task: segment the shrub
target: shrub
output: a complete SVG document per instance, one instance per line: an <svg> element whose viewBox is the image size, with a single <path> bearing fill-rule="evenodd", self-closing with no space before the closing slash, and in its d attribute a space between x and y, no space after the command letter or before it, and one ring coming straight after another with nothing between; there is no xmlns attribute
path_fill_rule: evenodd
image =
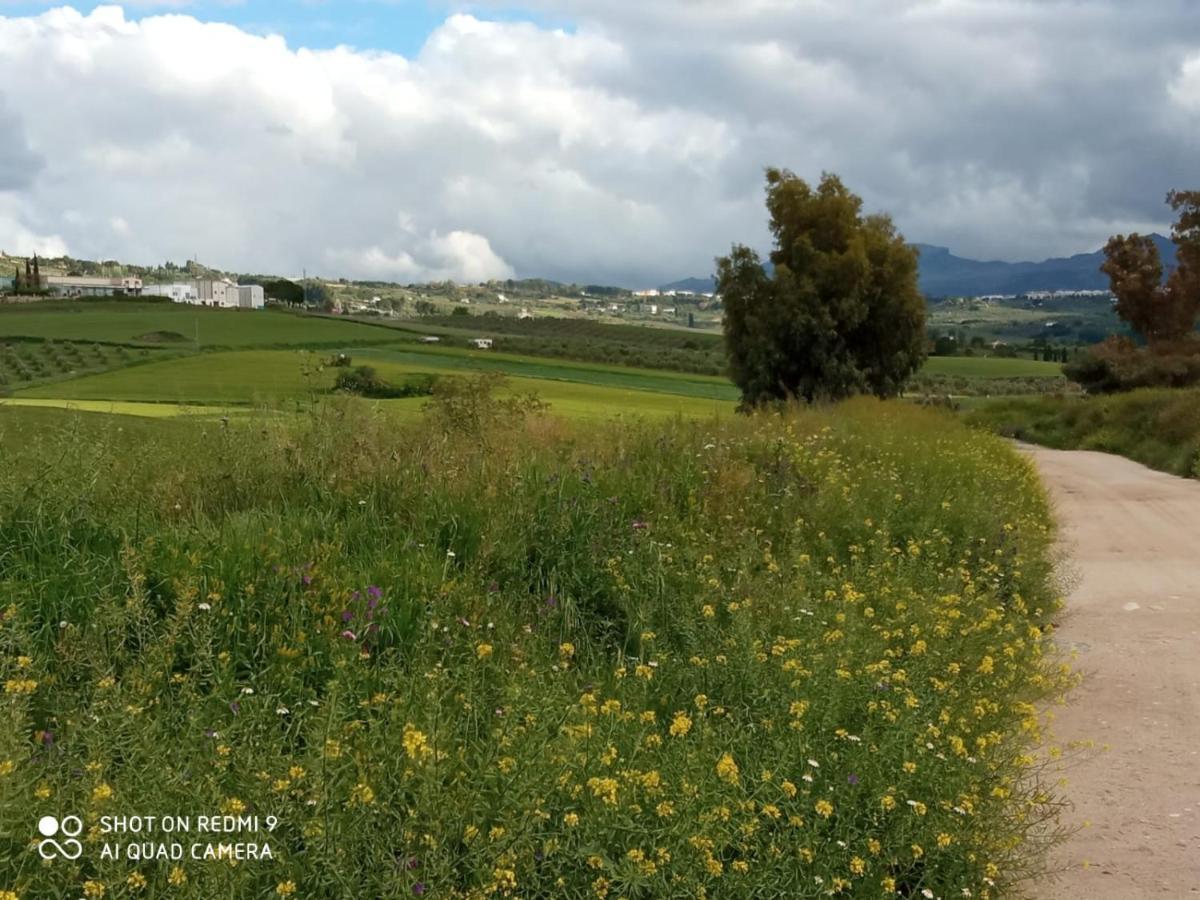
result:
<svg viewBox="0 0 1200 900"><path fill-rule="evenodd" d="M379 377L375 369L369 366L360 366L339 373L334 386L334 391L375 399L399 399L431 395L438 380L436 376L420 373L408 377L401 384L392 384Z"/></svg>
<svg viewBox="0 0 1200 900"><path fill-rule="evenodd" d="M1169 342L1161 341L1150 347L1139 347L1127 338L1111 338L1101 344L1090 348L1079 358L1064 367L1064 374L1089 392L1098 394L1154 387L1182 388L1200 384L1200 337L1192 336Z"/></svg>
<svg viewBox="0 0 1200 900"><path fill-rule="evenodd" d="M485 442L493 431L509 427L527 416L544 412L548 407L535 395L497 397L507 384L507 379L500 373L486 372L478 375L440 378L433 387L431 401L425 406L430 418L443 432L469 436Z"/></svg>

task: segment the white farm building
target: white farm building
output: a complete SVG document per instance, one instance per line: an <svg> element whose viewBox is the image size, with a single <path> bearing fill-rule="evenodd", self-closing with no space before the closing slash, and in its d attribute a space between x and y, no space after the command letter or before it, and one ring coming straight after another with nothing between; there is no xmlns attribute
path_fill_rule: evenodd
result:
<svg viewBox="0 0 1200 900"><path fill-rule="evenodd" d="M173 302L223 308L261 309L265 304L265 297L263 289L260 285L239 285L227 279L207 279L180 283L149 285L143 286L142 295L169 297Z"/></svg>

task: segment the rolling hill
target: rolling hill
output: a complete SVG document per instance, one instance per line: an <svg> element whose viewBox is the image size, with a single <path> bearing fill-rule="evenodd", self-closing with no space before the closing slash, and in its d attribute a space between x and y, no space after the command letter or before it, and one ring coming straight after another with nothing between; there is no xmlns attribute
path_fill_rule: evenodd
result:
<svg viewBox="0 0 1200 900"><path fill-rule="evenodd" d="M920 250L920 288L929 297L979 296L990 294L1017 294L1039 290L1104 290L1108 288L1108 279L1099 269L1104 257L1101 250L1064 258L1052 258L1037 262L982 261L956 256L946 247L917 243L916 247ZM692 277L661 286L660 290L707 292L715 290L715 279ZM1175 248L1168 238L1154 233L1153 237L1165 265L1169 270L1174 259Z"/></svg>

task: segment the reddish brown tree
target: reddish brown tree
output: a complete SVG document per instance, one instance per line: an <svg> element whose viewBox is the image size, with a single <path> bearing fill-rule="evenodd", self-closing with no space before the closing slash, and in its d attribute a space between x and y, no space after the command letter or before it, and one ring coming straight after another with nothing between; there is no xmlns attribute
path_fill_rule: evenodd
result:
<svg viewBox="0 0 1200 900"><path fill-rule="evenodd" d="M1172 231L1172 239L1176 246L1176 268L1163 285L1163 266L1158 250L1151 238L1137 234L1113 236L1104 248L1106 260L1100 269L1109 276L1111 288L1117 299L1116 312L1124 320L1152 346L1179 340L1193 331L1200 308L1200 191L1171 191L1166 200L1179 217Z"/></svg>

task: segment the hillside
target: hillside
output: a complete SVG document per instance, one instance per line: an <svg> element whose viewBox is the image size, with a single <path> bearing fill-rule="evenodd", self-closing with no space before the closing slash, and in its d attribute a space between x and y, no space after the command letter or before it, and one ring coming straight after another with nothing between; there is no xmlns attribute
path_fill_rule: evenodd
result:
<svg viewBox="0 0 1200 900"><path fill-rule="evenodd" d="M978 296L990 294L1021 294L1029 291L1080 290L1106 290L1109 286L1107 277L1099 270L1104 259L1102 250L1063 258L1052 258L1039 262L1024 262L982 261L956 256L946 247L924 244L915 244L921 253L920 268L920 288L927 296ZM1153 238L1166 266L1174 260L1174 245L1162 235L1154 234Z"/></svg>
<svg viewBox="0 0 1200 900"><path fill-rule="evenodd" d="M949 248L916 242L915 246L920 252L920 285L922 292L931 297L978 296L993 294L1021 294L1029 291L1080 290L1107 290L1109 280L1098 270L1104 259L1101 250L1064 258L1052 258L1037 262L982 261L954 255ZM715 279L709 278L687 278L660 286L660 290L711 292L715 290ZM1172 268L1175 249L1169 238L1154 233L1153 237L1166 267Z"/></svg>

